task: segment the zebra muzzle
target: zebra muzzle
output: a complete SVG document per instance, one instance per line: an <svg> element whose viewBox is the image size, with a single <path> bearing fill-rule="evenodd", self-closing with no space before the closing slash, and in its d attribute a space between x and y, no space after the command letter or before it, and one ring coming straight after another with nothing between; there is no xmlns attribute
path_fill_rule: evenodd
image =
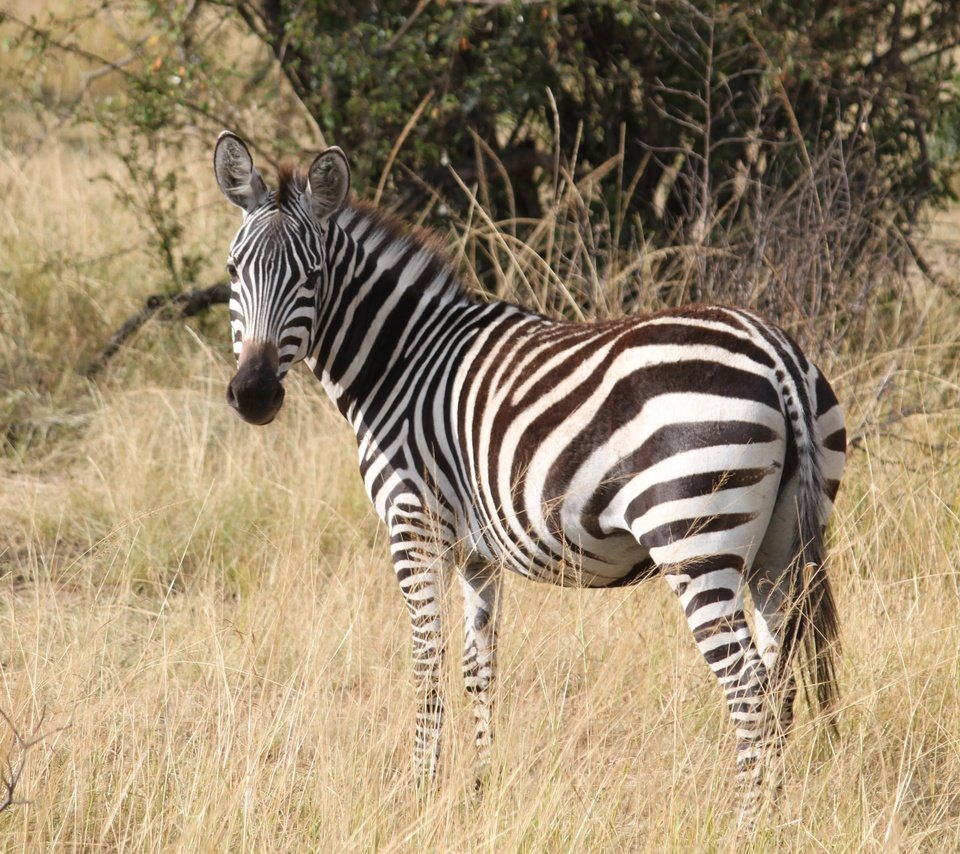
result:
<svg viewBox="0 0 960 854"><path fill-rule="evenodd" d="M259 425L266 425L274 419L283 402L285 390L277 375L279 358L276 346L271 344L254 344L243 348L237 373L228 384L226 396L228 404L247 422Z"/></svg>

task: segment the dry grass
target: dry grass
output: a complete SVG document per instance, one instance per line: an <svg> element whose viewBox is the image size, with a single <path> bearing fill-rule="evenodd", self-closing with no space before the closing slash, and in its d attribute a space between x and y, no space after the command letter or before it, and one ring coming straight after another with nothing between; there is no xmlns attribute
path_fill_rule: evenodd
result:
<svg viewBox="0 0 960 854"><path fill-rule="evenodd" d="M295 378L280 422L263 431L240 424L221 402L230 351L225 311L216 316L218 338L190 328L153 325L95 386L72 371L158 282L158 271L137 244L138 230L89 176L107 167L82 141L50 144L25 168L0 151L0 261L5 281L0 300L0 399L9 445L0 463L0 706L25 733L46 709L50 736L32 747L16 794L27 802L0 813L0 849L506 851L726 850L737 846L731 806L732 738L720 695L665 588L655 583L624 591L570 592L507 579L494 767L488 791L478 803L470 792L470 715L451 654L445 773L437 791L419 798L408 784L413 713L406 615L388 564L386 537L364 498L353 464L353 440L314 384ZM854 432L911 402L920 410L853 450L832 531L832 570L843 622L842 719L834 742L803 712L789 750L786 802L752 844L759 851L960 850L960 518L960 435L956 415L935 413L958 389L956 304L940 302L907 346L828 359ZM183 165L198 187L190 235L218 271L235 219L217 200L204 150ZM458 604L450 601L451 653L457 648ZM14 744L2 734L0 756Z"/></svg>

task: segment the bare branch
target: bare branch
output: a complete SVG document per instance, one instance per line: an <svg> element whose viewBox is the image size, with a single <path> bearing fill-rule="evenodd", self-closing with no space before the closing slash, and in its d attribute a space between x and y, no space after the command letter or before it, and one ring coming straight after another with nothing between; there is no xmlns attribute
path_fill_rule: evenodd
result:
<svg viewBox="0 0 960 854"><path fill-rule="evenodd" d="M98 373L129 339L160 311L172 307L177 310L171 316L181 318L195 316L213 305L227 303L230 295L230 282L220 282L206 288L190 290L170 295L152 295L146 301L142 309L127 319L113 334L97 356L87 368L87 375L92 376Z"/></svg>
<svg viewBox="0 0 960 854"><path fill-rule="evenodd" d="M868 437L885 435L890 428L915 415L936 416L954 413L960 410L960 406L952 403L935 409L930 409L924 406L909 406L892 413L882 420L877 422L849 437L847 444L848 449L863 448Z"/></svg>
<svg viewBox="0 0 960 854"><path fill-rule="evenodd" d="M415 8L390 40L381 50L382 53L387 53L392 50L400 40L412 26L427 7L429 6L430 0L419 0Z"/></svg>
<svg viewBox="0 0 960 854"><path fill-rule="evenodd" d="M0 715L10 728L14 742L13 748L3 760L4 767L0 771L0 788L4 792L0 804L0 813L15 805L24 804L28 801L15 799L15 793L26 763L27 752L34 746L56 733L69 728L67 724L46 732L42 732L43 726L46 716L46 707L44 707L37 722L29 736L24 736L17 727L7 712L0 708Z"/></svg>
<svg viewBox="0 0 960 854"><path fill-rule="evenodd" d="M8 12L3 12L3 19L19 27L26 33L42 41L43 44L69 55L77 56L99 66L89 73L94 79L109 73L116 73L126 81L135 83L148 91L163 94L161 90L141 77L126 68L133 60L128 56L116 60L112 60L82 47L56 38L51 30L42 29ZM188 112L206 119L212 123L227 126L231 123L227 118L213 111L205 105L186 98L180 98L177 103ZM77 103L86 91L89 81L84 81L74 103ZM261 152L254 142L255 149L274 165L277 163L267 153Z"/></svg>

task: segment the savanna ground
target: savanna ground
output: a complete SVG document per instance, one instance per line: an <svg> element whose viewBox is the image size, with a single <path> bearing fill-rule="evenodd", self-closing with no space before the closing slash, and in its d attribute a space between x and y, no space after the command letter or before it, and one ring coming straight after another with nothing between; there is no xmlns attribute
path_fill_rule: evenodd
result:
<svg viewBox="0 0 960 854"><path fill-rule="evenodd" d="M1 850L514 851L726 850L737 846L732 786L733 738L719 692L664 584L580 593L506 579L493 771L483 799L472 796L471 714L457 674L458 603L449 596L451 638L444 774L437 791L419 800L409 783L413 713L407 617L389 567L387 538L361 490L352 436L309 377L294 375L282 417L266 430L243 425L226 407L223 394L232 369L225 307L189 323L150 323L92 380L83 371L109 334L164 281L141 227L96 175L118 169L85 134L64 131L24 158L14 137L0 143L0 405L6 438L0 464L0 676L0 750L18 776L13 805L0 814ZM785 801L752 843L759 851L960 850L960 425L955 408L960 382L960 303L949 293L913 277L904 283L904 328L886 326L836 348L804 343L833 379L855 439L830 534L831 574L842 619L841 712L837 737L828 737L804 704L788 752ZM217 193L210 167L211 138L190 147L181 165L191 248L209 261L204 276L218 278L238 216ZM960 258L957 214L936 213L925 245L948 281ZM477 221L451 240L460 260Z"/></svg>

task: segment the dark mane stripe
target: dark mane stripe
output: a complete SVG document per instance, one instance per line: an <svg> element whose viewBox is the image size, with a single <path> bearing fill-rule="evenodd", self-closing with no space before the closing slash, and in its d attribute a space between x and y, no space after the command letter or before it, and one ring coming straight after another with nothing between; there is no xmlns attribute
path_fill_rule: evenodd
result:
<svg viewBox="0 0 960 854"><path fill-rule="evenodd" d="M297 195L303 192L306 186L306 177L304 173L293 165L288 163L282 163L278 170L278 180L277 201L278 211L282 212L286 210Z"/></svg>

